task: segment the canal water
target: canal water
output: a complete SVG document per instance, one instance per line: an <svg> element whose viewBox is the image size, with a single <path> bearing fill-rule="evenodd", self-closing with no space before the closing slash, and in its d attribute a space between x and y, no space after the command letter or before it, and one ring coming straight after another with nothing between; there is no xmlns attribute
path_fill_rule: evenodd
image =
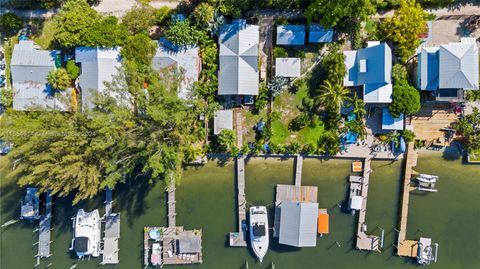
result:
<svg viewBox="0 0 480 269"><path fill-rule="evenodd" d="M228 232L236 230L234 164L228 160L214 159L204 166L186 169L177 192L177 225L183 225L186 229L203 228L203 241L204 263L193 268L244 268L247 261L250 268L271 268L272 261L279 268L381 269L386 268L416 268L415 260L395 256L394 241L400 195L401 162L373 161L369 190L367 221L369 233L380 234L380 229L385 229L385 243L382 253L363 252L354 250L355 217L345 211L348 188L347 179L350 173L351 161L308 159L304 161L302 184L318 186L318 199L320 207L328 208L330 216L330 234L317 239L317 247L300 249L282 246L272 240L263 264L258 264L248 248L228 248ZM480 267L479 253L480 245L480 166L466 165L458 158L440 153L420 154L416 171L439 175L438 193L416 194L411 195L407 238L416 239L421 236L430 237L440 245L438 262L429 267L446 269L457 268L475 269ZM142 249L143 226L166 226L166 197L161 182L151 185L138 181L120 187L114 193L114 211L120 211L122 217L120 247L120 265L105 268L130 269L143 268ZM290 159L257 159L249 159L246 165L246 195L248 204L273 206L276 184L293 184L294 162ZM72 234L71 219L79 208L91 209L102 206L103 197L72 207L70 198L55 199L52 238L52 257L43 261L38 268L69 268L76 263L74 254L68 250ZM1 228L0 269L14 269L33 268L35 261L37 234L33 232L35 225L27 222L19 222L5 228ZM3 176L7 171L5 162L0 160L0 224L18 217L19 205L22 193L15 185L5 181ZM90 269L104 267L98 265L100 258L80 262L76 268ZM273 213L269 221L273 224Z"/></svg>

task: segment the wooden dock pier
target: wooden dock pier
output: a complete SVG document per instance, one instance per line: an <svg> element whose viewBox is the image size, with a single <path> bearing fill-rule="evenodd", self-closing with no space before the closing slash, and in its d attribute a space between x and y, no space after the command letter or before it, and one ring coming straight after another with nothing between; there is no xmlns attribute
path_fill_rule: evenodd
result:
<svg viewBox="0 0 480 269"><path fill-rule="evenodd" d="M402 189L402 198L400 216L400 225L398 234L398 238L397 255L401 256L412 257L416 257L418 249L418 241L414 240L407 240L406 237L408 217L409 199L409 194L412 189L410 185L411 177L413 170L417 163L417 159L418 155L414 148L414 143L410 142L407 149L404 175L404 179Z"/></svg>
<svg viewBox="0 0 480 269"><path fill-rule="evenodd" d="M236 170L237 192L237 199L238 221L238 232L230 232L229 236L229 240L230 246L235 247L246 247L246 236L245 232L246 222L246 206L245 183L245 162L244 157L238 157L236 161Z"/></svg>
<svg viewBox="0 0 480 269"><path fill-rule="evenodd" d="M303 157L299 154L297 154L296 158L296 162L295 179L295 186L301 186L302 174L303 161Z"/></svg>
<svg viewBox="0 0 480 269"><path fill-rule="evenodd" d="M168 214L168 227L175 227L176 225L176 206L175 193L176 189L174 181L173 183L172 181L171 185L168 190L167 194Z"/></svg>
<svg viewBox="0 0 480 269"><path fill-rule="evenodd" d="M46 195L45 210L45 214L40 217L39 226L39 238L37 258L37 264L39 264L40 258L47 258L51 256L50 250L51 238L51 229L52 207L52 199L49 192L47 192Z"/></svg>
<svg viewBox="0 0 480 269"><path fill-rule="evenodd" d="M118 247L120 235L120 213L112 213L112 206L113 202L112 195L112 190L108 189L106 190L105 211L106 211L104 219L105 221L105 228L103 240L102 260L101 265L111 264L119 264L119 247Z"/></svg>
<svg viewBox="0 0 480 269"><path fill-rule="evenodd" d="M366 234L366 222L367 204L369 183L369 179L371 171L371 157L367 157L364 161L364 169L362 181L361 195L362 199L362 205L361 210L359 210L358 216L357 233L356 248L360 250L380 251L380 245L382 245L382 241L383 239L378 236L374 235L370 235Z"/></svg>

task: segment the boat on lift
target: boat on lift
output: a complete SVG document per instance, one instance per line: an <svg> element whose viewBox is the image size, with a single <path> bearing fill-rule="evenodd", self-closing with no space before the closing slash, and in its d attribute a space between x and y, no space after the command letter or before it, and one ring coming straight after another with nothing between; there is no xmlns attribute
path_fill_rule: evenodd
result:
<svg viewBox="0 0 480 269"><path fill-rule="evenodd" d="M427 183L435 183L439 178L438 176L425 174L420 174L416 179L419 181Z"/></svg>
<svg viewBox="0 0 480 269"><path fill-rule="evenodd" d="M267 210L265 206L256 206L250 208L249 213L249 228L250 238L251 244L253 251L261 263L263 259L267 252L269 244L268 219Z"/></svg>
<svg viewBox="0 0 480 269"><path fill-rule="evenodd" d="M72 249L77 253L78 258L82 258L86 256L91 256L96 257L100 256L101 252L100 246L101 240L101 221L98 209L94 210L90 212L86 212L82 209L79 209L74 220L73 226L74 228L74 236L72 240Z"/></svg>
<svg viewBox="0 0 480 269"><path fill-rule="evenodd" d="M152 246L151 260L151 264L154 266L158 266L162 265L161 255L162 251L162 246L158 243L153 243Z"/></svg>
<svg viewBox="0 0 480 269"><path fill-rule="evenodd" d="M431 238L420 238L418 244L417 262L421 265L428 265L433 261L435 260L432 247L432 242Z"/></svg>
<svg viewBox="0 0 480 269"><path fill-rule="evenodd" d="M40 218L39 207L39 202L38 189L36 188L27 188L26 194L21 204L21 210L20 219L24 219L29 221L31 222Z"/></svg>

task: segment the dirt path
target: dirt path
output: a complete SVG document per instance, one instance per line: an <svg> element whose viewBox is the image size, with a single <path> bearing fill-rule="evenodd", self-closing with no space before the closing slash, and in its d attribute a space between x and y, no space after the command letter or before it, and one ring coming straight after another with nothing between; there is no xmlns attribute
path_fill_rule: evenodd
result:
<svg viewBox="0 0 480 269"><path fill-rule="evenodd" d="M440 19L447 19L452 18L458 19L459 16L463 16L480 15L480 6L471 4L467 4L467 5L436 9L426 9L427 12L435 14L437 16L437 20ZM394 11L392 10L386 12L379 12L372 17L376 18L384 18L389 16L393 16Z"/></svg>

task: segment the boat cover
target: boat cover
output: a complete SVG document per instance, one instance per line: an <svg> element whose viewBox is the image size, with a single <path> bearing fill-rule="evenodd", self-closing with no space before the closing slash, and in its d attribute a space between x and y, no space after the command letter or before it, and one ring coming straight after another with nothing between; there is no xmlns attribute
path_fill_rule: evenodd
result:
<svg viewBox="0 0 480 269"><path fill-rule="evenodd" d="M86 237L76 237L74 241L74 248L76 252L87 252L88 250L88 243L89 239Z"/></svg>
<svg viewBox="0 0 480 269"><path fill-rule="evenodd" d="M253 225L253 233L255 237L264 236L265 236L265 225L261 224L263 225L254 224L256 225Z"/></svg>

